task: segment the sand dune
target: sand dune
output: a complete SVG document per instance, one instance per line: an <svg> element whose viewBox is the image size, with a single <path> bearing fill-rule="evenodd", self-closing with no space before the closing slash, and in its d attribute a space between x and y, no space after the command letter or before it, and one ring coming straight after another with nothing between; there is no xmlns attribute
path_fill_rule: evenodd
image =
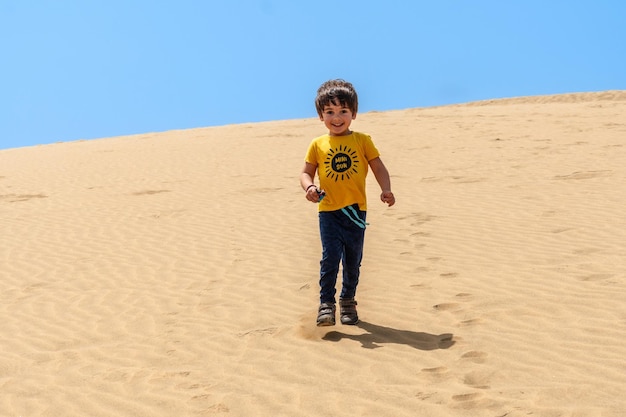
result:
<svg viewBox="0 0 626 417"><path fill-rule="evenodd" d="M371 203L359 298L360 326L315 327L319 246L315 205L305 201L297 179L309 141L324 130L316 118L166 132L5 150L0 151L0 416L338 416L476 416L619 417L626 412L626 152L626 91L608 91L486 101L462 105L360 114L352 127L372 134L390 171L398 203L390 209L377 201L378 189L372 177L367 185Z"/></svg>

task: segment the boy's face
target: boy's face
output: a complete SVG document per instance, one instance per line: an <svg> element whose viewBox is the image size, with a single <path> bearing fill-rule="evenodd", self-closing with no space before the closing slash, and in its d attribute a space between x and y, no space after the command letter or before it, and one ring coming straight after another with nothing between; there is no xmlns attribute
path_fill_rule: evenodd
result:
<svg viewBox="0 0 626 417"><path fill-rule="evenodd" d="M348 107L337 104L332 102L324 107L322 115L319 120L323 121L331 136L340 136L347 135L351 133L349 129L351 123L356 117Z"/></svg>

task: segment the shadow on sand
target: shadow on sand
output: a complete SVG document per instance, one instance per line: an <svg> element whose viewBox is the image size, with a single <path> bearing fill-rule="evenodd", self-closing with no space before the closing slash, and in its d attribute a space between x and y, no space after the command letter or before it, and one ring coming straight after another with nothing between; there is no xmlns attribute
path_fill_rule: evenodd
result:
<svg viewBox="0 0 626 417"><path fill-rule="evenodd" d="M342 339L350 339L360 342L363 348L372 349L383 347L380 344L403 344L421 350L426 350L447 349L454 345L453 334L447 333L439 335L435 335L427 333L396 329L361 321L356 326L368 332L363 334L356 335L348 334L336 331L331 331L321 338L324 340L336 342Z"/></svg>

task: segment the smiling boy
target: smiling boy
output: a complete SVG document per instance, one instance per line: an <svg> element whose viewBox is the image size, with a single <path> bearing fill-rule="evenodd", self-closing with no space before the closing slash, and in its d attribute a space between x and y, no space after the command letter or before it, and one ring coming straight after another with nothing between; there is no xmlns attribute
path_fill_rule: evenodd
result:
<svg viewBox="0 0 626 417"><path fill-rule="evenodd" d="M317 112L329 133L313 139L307 150L304 167L300 175L300 183L306 194L306 199L314 203L319 203L319 223L322 246L322 258L320 262L320 303L317 319L317 326L335 325L336 283L340 263L342 263L342 288L339 299L341 323L351 325L358 324L355 295L359 279L363 248L367 204L365 188L368 168L372 170L381 190L380 200L390 206L395 205L395 197L391 191L390 176L369 135L351 131L350 126L358 112L358 96L352 84L343 80L330 80L321 85L317 92L315 103ZM319 189L314 182L316 172L319 178Z"/></svg>

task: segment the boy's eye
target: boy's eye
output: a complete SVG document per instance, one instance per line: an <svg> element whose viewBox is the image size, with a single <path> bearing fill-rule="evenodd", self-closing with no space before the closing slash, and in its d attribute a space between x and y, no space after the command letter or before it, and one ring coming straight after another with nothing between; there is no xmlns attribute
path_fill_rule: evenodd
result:
<svg viewBox="0 0 626 417"><path fill-rule="evenodd" d="M348 108L344 108L340 110L339 109L338 113L345 114L346 114L350 111ZM332 115L336 113L335 112L334 110L327 109L329 110L325 110L324 113L328 115Z"/></svg>

